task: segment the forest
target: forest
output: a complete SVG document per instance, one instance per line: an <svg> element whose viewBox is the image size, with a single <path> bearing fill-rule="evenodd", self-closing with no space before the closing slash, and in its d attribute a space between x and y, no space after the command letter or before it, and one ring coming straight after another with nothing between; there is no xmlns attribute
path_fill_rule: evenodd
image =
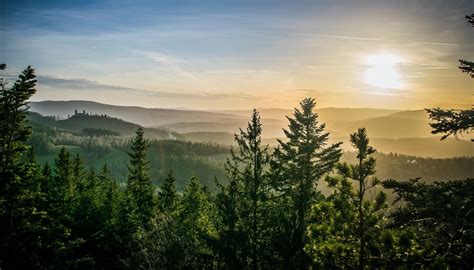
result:
<svg viewBox="0 0 474 270"><path fill-rule="evenodd" d="M279 140L275 148L262 143L263 128L259 112L255 109L250 116L247 127L235 135L235 145L230 149L217 145L170 140L152 140L146 137L147 131L163 135L165 131L144 129L138 125L128 141L114 140L121 130L105 130L99 127L73 132L67 131L67 122L61 123L63 129L51 129L53 119L43 119L43 126L32 120L33 114L29 112L29 100L35 94L37 81L34 68L27 67L10 87L2 78L0 102L0 227L0 268L5 269L430 269L470 269L474 267L474 212L474 180L468 176L447 181L425 181L417 177L404 179L403 171L418 168L417 174L436 166L439 170L433 178L454 176L440 171L469 170L473 158L450 159L443 167L432 165L441 161L393 155L379 155L371 145L369 135L364 127L356 128L349 137L353 153L343 155L340 143L328 143L329 133L315 112L316 100L306 97L288 118L288 126L284 130L286 140ZM448 135L462 131L463 127L453 127L441 117L433 117L438 121L432 126L434 130ZM386 171L377 177L377 162L400 164L400 173ZM182 181L189 170L180 165L194 163L207 168ZM61 144L70 146L56 149L50 138L52 133L60 133ZM124 154L116 162L108 162L107 158L118 151ZM151 171L161 163L172 169L165 172ZM456 113L452 111L431 111L433 116ZM168 157L153 156L161 152ZM71 118L86 117L81 113ZM39 161L37 156L50 156ZM216 155L221 158L203 158Z"/></svg>

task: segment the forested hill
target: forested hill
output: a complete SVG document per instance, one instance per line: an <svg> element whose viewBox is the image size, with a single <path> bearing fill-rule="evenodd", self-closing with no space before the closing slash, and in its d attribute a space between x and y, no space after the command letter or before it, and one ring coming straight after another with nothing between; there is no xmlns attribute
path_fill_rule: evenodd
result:
<svg viewBox="0 0 474 270"><path fill-rule="evenodd" d="M90 114L83 111L70 115L68 119L57 120L53 117L47 117L33 112L29 112L29 118L34 130L29 144L33 145L40 161L52 164L55 156L61 147L65 146L74 154L78 153L84 158L86 165L99 169L106 161L111 167L111 173L116 179L124 180L127 170L127 155L129 139L140 126L123 120L105 115ZM211 187L215 187L214 178L224 181L225 177L224 164L229 155L229 149L235 137L229 133L215 133L211 132L182 134L162 129L144 128L145 136L151 140L151 146L149 151L151 164L151 174L155 183L161 183L164 179L168 170L173 169L176 173L178 190L183 188L191 175L195 174L200 177L201 181ZM450 139L441 143L436 138L391 140L373 138L373 142L379 152L377 156L377 176L386 179L390 178L403 179L419 177L430 182L438 180L454 180L468 177L473 173L469 166L474 162L474 158L437 159L414 157L412 153L423 153L427 156L435 156L436 152L451 155L450 149L464 142ZM345 152L343 159L352 160L351 152ZM276 139L265 139L264 143L275 145ZM347 151L351 150L347 141L343 145ZM473 147L470 143L466 142L466 151ZM409 155L389 154L398 151ZM457 149L454 153L463 153L462 149ZM424 140L428 140L429 144L425 146Z"/></svg>
<svg viewBox="0 0 474 270"><path fill-rule="evenodd" d="M132 136L140 126L140 125L117 118L106 115L92 114L83 111L69 116L65 119L56 119L55 117L47 116L43 116L38 113L33 112L29 112L29 119L32 124L37 126L40 125L43 129L54 128L72 132L76 134L81 133L84 135L98 136L103 135L127 136ZM162 129L156 128L146 128L147 136L151 138L160 139L178 139L183 137L180 134Z"/></svg>
<svg viewBox="0 0 474 270"><path fill-rule="evenodd" d="M35 150L39 162L53 164L55 156L64 145L73 155L78 154L84 159L86 166L98 169L105 163L109 164L112 176L120 181L124 181L127 174L127 167L129 146L127 137L110 134L92 135L83 132L84 128L106 127L116 131L129 132L128 128L133 128L137 126L121 120L108 117L80 115L71 117L70 119L57 121L50 117L43 117L34 113L30 113L30 119L33 126L33 133L29 142ZM224 184L226 177L224 164L229 155L230 146L222 146L209 142L192 142L180 140L156 140L152 139L149 151L150 162L150 173L154 183L161 184L164 180L168 171L172 169L176 174L178 190L183 190L187 182L192 175L197 175L205 185L215 189L215 177ZM393 178L398 179L406 179L419 177L428 182L462 179L472 175L471 166L474 162L474 158L437 159L416 157L403 155L377 153L375 156L377 160L377 176L383 179ZM354 156L353 152L345 152L341 160L353 162ZM86 119L91 118L97 120L97 125L88 125ZM210 141L218 142L217 138L213 138L211 133L207 135ZM187 134L184 138L193 137L192 134ZM169 133L180 138L180 134ZM115 124L108 124L104 122L111 122ZM145 130L146 136L149 130Z"/></svg>
<svg viewBox="0 0 474 270"><path fill-rule="evenodd" d="M200 111L151 108L146 108L134 106L118 106L89 101L74 100L72 101L51 101L31 102L31 111L40 113L47 116L58 116L64 118L74 110L89 112L93 114L104 114L115 117L147 127L155 127L166 124L178 122L218 121L236 120L234 119L242 120L246 118L230 114Z"/></svg>

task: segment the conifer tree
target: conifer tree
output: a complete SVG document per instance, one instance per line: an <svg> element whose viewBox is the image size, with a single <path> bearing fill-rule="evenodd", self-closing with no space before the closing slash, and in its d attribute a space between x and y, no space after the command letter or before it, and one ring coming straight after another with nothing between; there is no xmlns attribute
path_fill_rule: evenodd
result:
<svg viewBox="0 0 474 270"><path fill-rule="evenodd" d="M159 193L159 210L163 213L169 213L167 214L174 212L176 209L177 203L176 180L174 173L172 170L170 170L163 184Z"/></svg>
<svg viewBox="0 0 474 270"><path fill-rule="evenodd" d="M361 128L355 133L351 134L350 139L351 143L357 150L357 154L358 164L354 165L350 165L343 164L338 167L339 172L345 177L352 179L358 182L359 186L357 193L358 225L357 223L359 242L359 252L358 256L359 260L359 269L364 269L366 265L366 256L367 232L370 228L366 228L366 215L364 209L364 199L368 190L380 184L379 180L373 176L372 182L368 182L368 177L375 174L375 159L371 156L376 150L369 145L369 140L365 128ZM380 199L380 200L384 202L384 200Z"/></svg>
<svg viewBox="0 0 474 270"><path fill-rule="evenodd" d="M36 182L37 178L37 167L33 159L28 157L29 151L26 141L31 136L31 127L27 124L28 106L29 98L36 92L36 76L34 70L29 65L19 76L20 77L10 87L4 79L0 77L0 229L0 267L11 267L18 263L18 267L35 267L37 257L38 247L28 239L36 237L41 230L43 215L35 205L41 198ZM0 70L6 69L6 65L1 64ZM30 258L26 257L31 254Z"/></svg>
<svg viewBox="0 0 474 270"><path fill-rule="evenodd" d="M363 269L367 266L376 267L391 267L382 263L381 252L383 244L394 237L386 230L386 235L382 237L381 230L383 216L386 205L386 196L382 191L368 195L369 190L380 187L380 182L375 176L375 159L371 156L376 150L370 146L365 129L361 128L350 136L350 141L357 151L357 164L351 165L341 163L337 165L338 174L327 176L326 180L333 191L329 197L313 205L312 210L313 221L308 228L309 243L305 247L306 252L311 256L316 267L325 269L340 268L356 268ZM357 183L359 187L355 190L351 181Z"/></svg>
<svg viewBox="0 0 474 270"><path fill-rule="evenodd" d="M179 209L179 215L178 219L182 227L180 233L186 237L186 242L188 242L188 246L187 248L190 256L187 260L188 267L194 268L198 267L202 267L206 268L210 266L212 262L212 254L207 242L206 241L212 235L216 233L212 223L212 212L209 194L203 186L202 188L197 176L193 175L190 179L183 194Z"/></svg>
<svg viewBox="0 0 474 270"><path fill-rule="evenodd" d="M447 110L439 108L431 108L426 110L429 115L429 118L433 121L429 124L433 129L431 134L445 134L440 138L443 140L452 135L456 137L459 135L468 134L473 131L474 125L474 109L459 110L449 109ZM463 73L467 73L472 78L474 78L474 62L461 59L459 61L459 68ZM474 14L465 16L469 24L474 27ZM474 138L470 140L474 143Z"/></svg>
<svg viewBox="0 0 474 270"><path fill-rule="evenodd" d="M281 200L291 203L287 209L289 216L290 231L285 233L289 235L289 251L294 254L287 254L285 260L291 261L294 268L307 268L309 261L303 251L305 243L305 233L310 207L320 195L316 189L319 179L331 171L341 156L340 143L328 145L329 133L325 132L325 124L319 124L318 115L313 111L316 104L313 98L307 98L300 102L301 108L294 111L293 118L287 117L289 124L288 129L283 129L288 141L278 140L280 146L275 150L272 162L272 168L275 190L283 194Z"/></svg>
<svg viewBox="0 0 474 270"><path fill-rule="evenodd" d="M51 184L49 190L52 194L51 195L58 203L58 208L64 203L71 197L72 183L72 177L73 175L72 170L72 166L70 158L70 154L63 145L55 160L55 166L54 171L55 173L53 179L55 180Z"/></svg>
<svg viewBox="0 0 474 270"><path fill-rule="evenodd" d="M235 140L238 145L238 152L231 151L231 159L227 161L226 169L229 175L231 184L229 188L236 189L223 194L223 199L235 202L235 198L231 196L238 196L238 202L234 210L229 209L231 215L236 212L238 216L238 223L244 240L239 241L240 249L244 263L248 264L248 268L259 269L262 265L267 242L265 235L265 228L266 211L269 187L267 170L269 158L268 155L268 146L263 146L261 139L262 127L259 114L255 108L252 113L251 119L245 131L241 129L239 134L235 134ZM229 232L233 233L234 229L231 227ZM235 247L235 243L230 245Z"/></svg>
<svg viewBox="0 0 474 270"><path fill-rule="evenodd" d="M78 152L71 163L71 192L72 196L79 194L85 191L87 183L89 179L88 177L85 177L85 170L82 159L81 158Z"/></svg>
<svg viewBox="0 0 474 270"><path fill-rule="evenodd" d="M138 223L136 225L143 227L147 227L149 222L151 219L154 212L154 187L151 181L149 174L147 150L149 146L148 142L144 137L144 133L142 128L139 128L136 132L136 136L131 141L131 150L128 154L130 159L128 167L128 173L126 191L128 199L132 209L132 214Z"/></svg>
<svg viewBox="0 0 474 270"><path fill-rule="evenodd" d="M100 197L100 202L104 211L104 215L106 216L108 221L110 222L113 216L115 208L118 203L117 198L118 200L118 186L116 181L112 178L110 174L110 170L106 162L102 167L98 176L99 193Z"/></svg>
<svg viewBox="0 0 474 270"><path fill-rule="evenodd" d="M31 96L35 94L37 81L34 69L29 66L19 75L19 79L10 87L7 87L7 82L2 79L0 81L0 87L1 91L0 100L0 171L2 175L1 184L2 191L8 185L7 181L12 179L11 174L13 174L20 162L21 155L26 154L28 148L25 143L31 134L31 128L27 123L27 112L29 108L28 102Z"/></svg>
<svg viewBox="0 0 474 270"><path fill-rule="evenodd" d="M225 186L218 183L219 191L216 196L216 210L219 217L218 243L216 248L216 252L222 258L221 267L229 269L240 269L244 267L241 256L240 255L246 244L241 241L244 239L243 235L242 224L240 220L240 205L242 197L242 190L241 183L235 175L230 174L229 183Z"/></svg>

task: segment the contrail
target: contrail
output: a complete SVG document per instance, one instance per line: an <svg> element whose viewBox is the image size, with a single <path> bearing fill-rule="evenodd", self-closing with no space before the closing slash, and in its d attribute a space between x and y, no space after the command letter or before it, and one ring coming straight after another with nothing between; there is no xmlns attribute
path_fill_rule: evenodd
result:
<svg viewBox="0 0 474 270"><path fill-rule="evenodd" d="M348 36L336 35L316 34L299 32L295 32L291 33L292 32L288 33L292 35L304 36L315 37L324 38L343 39L350 40L371 41L375 41L396 42L402 42L401 40L376 38L366 37ZM422 41L418 41L414 40L413 43L424 44L442 46L459 46L459 44L454 43L438 42Z"/></svg>

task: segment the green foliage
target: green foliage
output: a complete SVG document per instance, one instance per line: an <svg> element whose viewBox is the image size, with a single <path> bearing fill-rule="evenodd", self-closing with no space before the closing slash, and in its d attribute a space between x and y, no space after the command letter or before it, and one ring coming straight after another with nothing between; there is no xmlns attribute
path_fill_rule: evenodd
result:
<svg viewBox="0 0 474 270"><path fill-rule="evenodd" d="M376 265L380 263L380 250L377 242L380 236L383 217L383 211L386 207L386 195L382 192L377 193L372 199L367 199L367 193L380 185L380 181L375 177L375 160L371 155L375 153L375 149L371 147L365 129L361 128L350 136L350 141L357 151L358 163L353 165L341 163L337 166L338 176L328 176L326 180L330 187L334 188L334 192L325 200L313 205L313 217L314 223L309 227L308 234L312 241L305 248L318 266L330 268L356 268L363 269L369 265ZM355 190L349 180L353 180L359 188Z"/></svg>
<svg viewBox="0 0 474 270"><path fill-rule="evenodd" d="M163 184L159 193L159 210L163 213L172 213L176 210L178 202L178 197L176 189L176 181L173 170L170 170Z"/></svg>
<svg viewBox="0 0 474 270"><path fill-rule="evenodd" d="M283 220L284 226L288 231L281 232L290 239L283 240L291 244L284 252L290 254L283 254L285 261L292 261L292 267L299 268L307 268L308 259L302 251L306 241L305 232L308 221L308 215L311 205L317 200L320 195L316 190L317 185L322 176L330 172L342 154L339 143L327 145L329 133L324 131L326 125L318 123L318 115L313 111L316 104L315 99L307 98L300 103L301 109L295 109L293 118L287 117L289 121L288 130L283 130L289 142L279 140L279 146L275 150L273 155L272 166L273 185L276 191L281 193L280 201L287 206L288 220Z"/></svg>
<svg viewBox="0 0 474 270"><path fill-rule="evenodd" d="M430 118L433 122L429 124L433 128L432 132L433 134L442 133L446 134L442 138L442 140L446 138L451 135L455 136L459 134L471 132L474 127L474 110L462 110L458 111L450 110L445 110L438 108L434 108L426 110L430 114ZM474 78L474 62L460 59L459 62L460 63L459 68L462 72L467 74ZM465 16L468 21L468 23L474 26L474 14Z"/></svg>
<svg viewBox="0 0 474 270"><path fill-rule="evenodd" d="M19 76L10 88L4 78L0 79L0 267L6 267L12 264L25 265L38 265L38 255L28 260L28 255L31 251L36 255L41 248L41 243L31 242L39 231L45 232L41 225L45 220L44 213L36 207L43 199L35 182L39 174L32 155L28 158L29 149L25 142L31 136L31 129L27 121L28 100L36 91L36 76L34 70L29 65ZM19 242L18 239L28 239L27 242ZM5 69L7 65L2 65L0 69Z"/></svg>
<svg viewBox="0 0 474 270"><path fill-rule="evenodd" d="M154 194L154 187L149 176L148 167L149 163L147 155L147 149L149 146L148 142L143 135L144 133L142 128L139 128L136 132L136 136L131 141L131 150L129 154L130 159L128 169L129 173L127 178L126 193L131 212L130 214L136 225L140 227L147 228L149 220L155 209L155 202L153 198Z"/></svg>
<svg viewBox="0 0 474 270"><path fill-rule="evenodd" d="M223 184L211 177L219 192L213 193L208 186L211 176L223 176L223 162L227 148L214 145L173 141L148 141L139 127L129 144L99 127L89 127L89 134L84 137L83 127L60 128L55 119L27 113L28 99L35 91L34 71L29 66L9 89L2 79L0 117L0 188L0 269L249 269L364 268L397 269L442 268L469 269L473 267L473 207L474 181L470 179L459 181L429 184L414 180L408 182L386 181L383 186L393 190L398 199L387 217L385 193L375 192L381 182L374 176L376 166L375 155L363 128L351 135L351 142L358 152L344 157L358 161L351 165L344 163L336 165L337 175L330 172L341 156L339 144L327 145L328 135L313 112L315 101L307 98L301 102L301 110L296 110L285 133L289 140L278 147L271 158L261 139L262 127L258 113L255 109L247 128L234 136L239 148L232 150L225 166L228 181ZM438 161L401 156L377 155L382 160L387 159L400 170L424 171L428 169L437 174L433 167ZM84 123L91 117L101 123L110 120L107 116L77 114L68 120ZM326 198L315 188L324 175L332 192ZM469 159L454 159L449 161L447 169L457 166L469 166ZM55 165L39 165L34 154L39 152ZM178 180L203 167L206 173L199 171L184 185ZM152 179L164 181L157 193ZM33 137L27 118L35 122ZM204 176L202 185L198 175Z"/></svg>
<svg viewBox="0 0 474 270"><path fill-rule="evenodd" d="M0 82L1 91L0 100L0 113L1 117L0 128L0 173L3 175L13 172L20 163L19 158L27 149L25 142L31 135L31 128L27 123L28 100L36 91L35 87L37 82L34 70L29 66L19 75L19 78L11 87L7 87L7 83L2 79ZM2 187L6 186L9 183L2 183Z"/></svg>
<svg viewBox="0 0 474 270"><path fill-rule="evenodd" d="M227 242L219 244L221 248L218 252L223 252L222 256L231 257L231 261L227 267L234 267L241 266L256 269L262 268L266 260L265 255L268 250L268 236L265 222L267 213L269 191L268 170L268 147L262 145L261 138L262 127L258 112L254 109L246 130L241 129L239 134L234 135L238 146L237 152L231 149L231 157L226 164L230 185L226 188L221 187L221 191L218 197L218 212L223 223L222 229L219 233ZM222 205L227 201L230 205ZM229 223L235 221L235 226Z"/></svg>
<svg viewBox="0 0 474 270"><path fill-rule="evenodd" d="M197 177L191 177L180 201L179 206L175 212L167 212L153 219L149 230L141 230L138 234L137 240L139 248L137 256L140 268L153 269L210 269L214 264L214 255L210 247L211 239L214 239L216 235L216 229L214 225L214 214L212 200L211 196L206 188L201 186Z"/></svg>
<svg viewBox="0 0 474 270"><path fill-rule="evenodd" d="M470 132L474 126L474 110L461 110L457 111L453 110L445 110L438 108L432 109L425 109L429 114L430 119L433 121L430 125L433 128L432 133L434 134L443 133L441 140L446 139L448 136L453 135L455 136Z"/></svg>
<svg viewBox="0 0 474 270"><path fill-rule="evenodd" d="M391 180L384 182L384 186L394 190L402 204L391 215L391 228L411 228L416 234L411 238L422 247L424 265L436 264L441 260L452 267L460 269L471 269L474 265L474 255L472 244L474 240L474 215L472 209L474 209L474 179L444 182L436 182L430 185L420 182L418 178L406 182Z"/></svg>
<svg viewBox="0 0 474 270"><path fill-rule="evenodd" d="M98 128L85 128L81 131L86 135L91 136L119 136L120 134L120 133L110 130Z"/></svg>

